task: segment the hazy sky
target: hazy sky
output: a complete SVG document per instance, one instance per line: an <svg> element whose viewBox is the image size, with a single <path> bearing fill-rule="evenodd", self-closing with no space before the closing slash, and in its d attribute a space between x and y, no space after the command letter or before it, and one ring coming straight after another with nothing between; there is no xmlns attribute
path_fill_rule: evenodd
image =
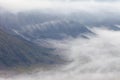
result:
<svg viewBox="0 0 120 80"><path fill-rule="evenodd" d="M120 6L119 2L120 0L4 0L0 0L0 7L2 7L12 10L20 10L33 9L48 8L63 8L61 9L68 8L76 8L74 9L80 8L87 7L89 8L92 4L92 7L96 7L100 6L99 7L103 6L107 6L120 7L119 4ZM112 1L112 3L110 2Z"/></svg>

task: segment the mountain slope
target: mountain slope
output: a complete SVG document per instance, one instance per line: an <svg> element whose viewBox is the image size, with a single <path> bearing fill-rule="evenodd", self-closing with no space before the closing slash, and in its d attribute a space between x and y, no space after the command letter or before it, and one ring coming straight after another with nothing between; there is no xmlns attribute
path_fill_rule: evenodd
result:
<svg viewBox="0 0 120 80"><path fill-rule="evenodd" d="M82 24L80 24L80 22L69 20L54 20L56 21L51 21L39 24L30 25L22 27L20 28L22 29L16 29L17 32L23 35L28 38L33 39L31 40L44 39L62 39L66 37L66 36L75 37L81 35L85 33L92 33L87 27Z"/></svg>
<svg viewBox="0 0 120 80"><path fill-rule="evenodd" d="M90 13L85 11L79 11L67 14L61 13L56 13L54 12L52 13L48 11L38 11L34 10L36 11L27 11L19 12L15 14L9 11L4 11L0 12L0 26L4 26L5 27L0 27L4 30L10 33L15 34L16 34L16 32L21 36L26 39L28 39L32 41L35 41L39 39L62 39L67 36L74 37L81 35L84 33L91 33L91 32L87 27L91 28L94 27L103 27L108 28L114 30L119 30L119 28L114 25L119 25L120 21L119 17L118 19L119 14L111 13L111 14L115 15L113 16L106 14L99 13L100 15L99 16L95 14ZM102 17L105 16L104 18Z"/></svg>
<svg viewBox="0 0 120 80"><path fill-rule="evenodd" d="M45 65L50 65L57 64L61 63L62 59L57 55L52 54L52 52L50 55L51 49L44 48L39 46L34 45L34 44L27 41L19 37L13 36L4 32L5 31L0 30L0 69L8 68L21 67L28 67L32 65L39 65L43 67Z"/></svg>

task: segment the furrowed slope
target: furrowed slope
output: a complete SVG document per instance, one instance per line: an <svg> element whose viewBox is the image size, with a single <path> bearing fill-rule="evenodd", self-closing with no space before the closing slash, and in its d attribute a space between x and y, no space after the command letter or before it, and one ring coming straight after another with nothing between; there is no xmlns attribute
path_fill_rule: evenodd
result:
<svg viewBox="0 0 120 80"><path fill-rule="evenodd" d="M62 60L59 56L54 54L50 53L52 49L50 49L34 45L34 44L27 41L19 37L14 36L6 33L4 31L0 30L0 69L8 68L23 67L29 67L33 65L39 65L43 67L46 65L60 64Z"/></svg>

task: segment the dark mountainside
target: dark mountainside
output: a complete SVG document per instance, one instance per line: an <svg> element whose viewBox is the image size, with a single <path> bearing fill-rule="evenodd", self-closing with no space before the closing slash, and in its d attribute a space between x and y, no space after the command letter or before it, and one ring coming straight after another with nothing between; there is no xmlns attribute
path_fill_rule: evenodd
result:
<svg viewBox="0 0 120 80"><path fill-rule="evenodd" d="M91 28L94 27L102 27L100 26L114 30L120 30L116 25L119 25L120 21L120 19L117 17L119 14L114 15L116 16L107 15L103 15L106 16L103 20L102 16L88 13L89 12L82 11L74 12L69 14L59 13L51 13L48 11L33 11L19 12L15 14L11 12L3 10L0 14L0 26L5 26L1 28L10 33L19 35L20 36L28 40L35 41L39 39L62 39L67 36L74 37L87 33L92 33L87 27ZM98 13L102 15L104 14L102 13ZM116 13L113 13L111 14L115 14Z"/></svg>
<svg viewBox="0 0 120 80"><path fill-rule="evenodd" d="M84 35L89 34L96 34L90 30L93 27L99 27L104 26L102 27L108 28L114 30L120 30L120 28L115 25L119 25L120 21L116 16L108 18L110 16L108 16L102 20L101 21L101 16L96 15L87 13L88 12L78 12L65 15L66 14L58 13L53 13L41 11L42 12L36 11L20 12L15 14L11 12L7 11L6 12L3 8L3 12L1 9L0 16L0 69L9 68L19 67L24 66L26 67L34 65L38 65L42 67L46 66L44 65L48 65L59 64L64 63L64 59L57 55L58 53L56 55L51 53L54 49L44 48L47 46L45 45L44 44L45 47L40 46L36 46L41 44L42 44L42 40L50 40L48 39L56 40L60 40L68 37L72 37L74 38L79 36L84 38L88 38Z"/></svg>
<svg viewBox="0 0 120 80"><path fill-rule="evenodd" d="M62 63L62 59L57 55L55 55L51 53L50 53L52 49L48 49L43 47L37 46L34 44L23 39L19 37L13 36L4 32L5 31L0 30L0 69L8 69L6 68L11 69L17 67L29 67L33 65L33 66L37 65L41 67L45 67L45 65L50 66L48 65L53 65Z"/></svg>
<svg viewBox="0 0 120 80"><path fill-rule="evenodd" d="M9 12L3 12L5 13L1 13L0 18L0 25L5 27L2 27L2 29L10 33L15 34L16 34L32 41L35 41L39 39L62 39L67 36L75 37L79 35L79 34L83 35L81 34L88 33L92 33L85 25L80 23L79 20L77 20L67 19L67 16L65 16L62 14L51 14L48 12L25 12L27 13L21 12L17 14L16 15Z"/></svg>

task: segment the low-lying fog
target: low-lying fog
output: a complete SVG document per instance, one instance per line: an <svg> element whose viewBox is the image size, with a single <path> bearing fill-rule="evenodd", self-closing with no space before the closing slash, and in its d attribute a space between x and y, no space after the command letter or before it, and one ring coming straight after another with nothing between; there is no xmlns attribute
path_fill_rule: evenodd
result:
<svg viewBox="0 0 120 80"><path fill-rule="evenodd" d="M67 39L61 40L63 41L57 40L48 40L48 43L53 46L56 50L55 52L65 56L70 62L69 64L63 65L63 67L60 67L57 69L49 71L42 71L32 72L29 74L23 74L12 76L5 76L1 78L0 79L1 80L119 80L120 78L120 56L120 35L120 31L114 31L112 30L95 28L91 30L97 34L95 36L87 34L85 35L90 39L85 39L80 37L74 38L71 37Z"/></svg>

